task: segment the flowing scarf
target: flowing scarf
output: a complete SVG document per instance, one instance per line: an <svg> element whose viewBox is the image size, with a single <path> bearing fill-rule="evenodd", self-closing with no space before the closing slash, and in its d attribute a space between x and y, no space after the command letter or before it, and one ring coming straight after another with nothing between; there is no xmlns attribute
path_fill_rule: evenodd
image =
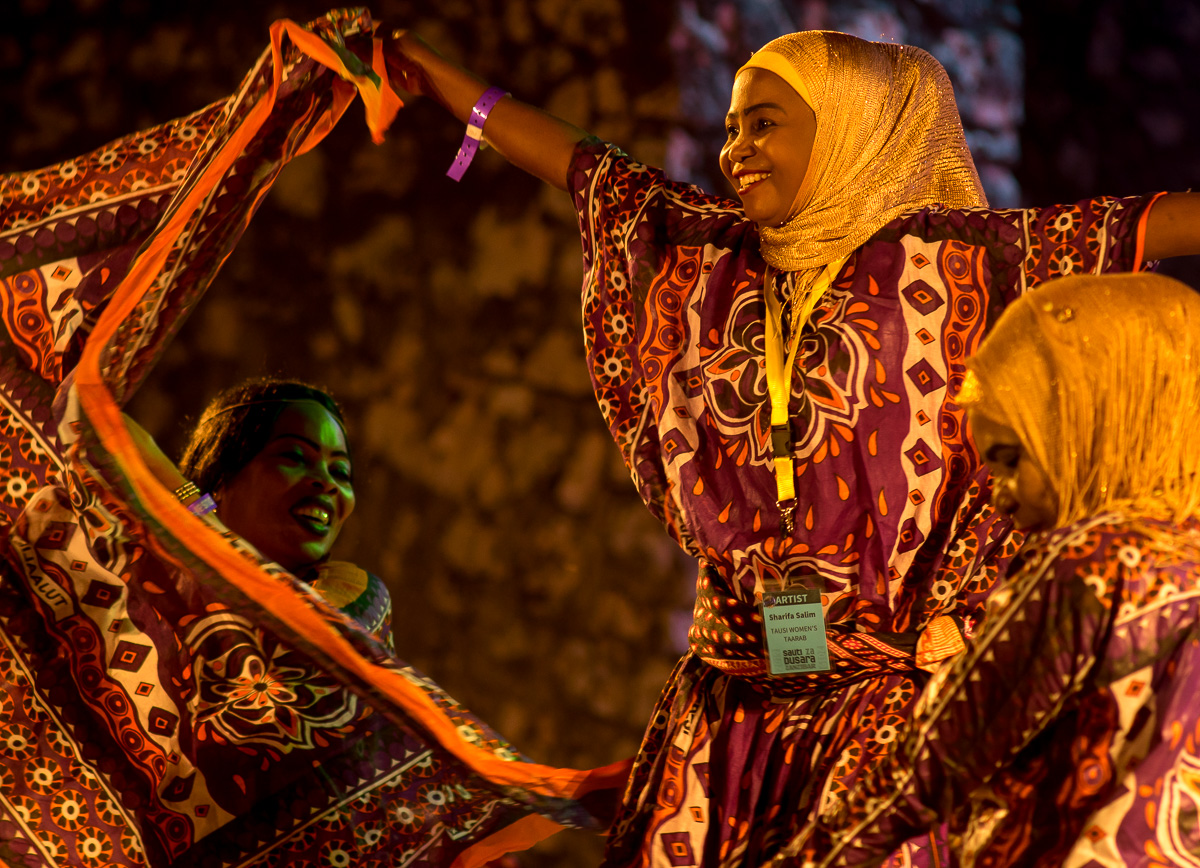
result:
<svg viewBox="0 0 1200 868"><path fill-rule="evenodd" d="M319 144L358 94L377 142L398 108L368 14L338 10L304 28L285 20L271 26L269 47L232 98L54 167L0 177L0 459L5 468L0 493L4 556L0 563L0 862L13 866L351 864L472 866L533 843L567 825L601 830L607 801L624 784L628 762L593 771L546 767L527 761L490 728L291 575L265 564L238 537L221 534L183 508L146 468L119 413L213 279L286 161Z"/></svg>

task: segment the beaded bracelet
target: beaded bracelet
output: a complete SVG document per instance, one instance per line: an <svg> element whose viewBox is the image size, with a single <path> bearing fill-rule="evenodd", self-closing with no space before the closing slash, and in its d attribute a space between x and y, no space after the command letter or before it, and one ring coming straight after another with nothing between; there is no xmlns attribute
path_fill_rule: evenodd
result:
<svg viewBox="0 0 1200 868"><path fill-rule="evenodd" d="M511 94L498 87L489 87L474 106L469 117L466 131L454 162L446 174L455 181L460 181L478 150L484 127L489 114L499 100Z"/></svg>
<svg viewBox="0 0 1200 868"><path fill-rule="evenodd" d="M180 502L185 504L186 508L195 515L202 516L214 511L217 505L211 494L207 493L201 494L197 486L192 481L188 481L174 490L174 495ZM185 502L192 498L198 498L189 503Z"/></svg>
<svg viewBox="0 0 1200 868"><path fill-rule="evenodd" d="M189 511L198 516L203 516L215 511L218 506L210 493L205 493L198 499L187 505Z"/></svg>

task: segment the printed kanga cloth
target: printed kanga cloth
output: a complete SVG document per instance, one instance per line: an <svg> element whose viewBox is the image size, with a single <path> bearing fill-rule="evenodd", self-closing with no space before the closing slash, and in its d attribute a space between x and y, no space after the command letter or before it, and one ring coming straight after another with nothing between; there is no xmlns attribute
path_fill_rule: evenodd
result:
<svg viewBox="0 0 1200 868"><path fill-rule="evenodd" d="M579 219L585 264L582 294L585 343L596 398L643 501L681 547L700 562L689 651L676 666L653 712L606 848L606 867L766 865L816 812L853 794L909 721L925 678L919 667L951 657L984 614L986 599L1018 547L1008 518L991 506L988 470L969 437L956 396L969 358L1006 306L1055 276L1142 270L1145 221L1155 195L1013 210L924 207L892 219L850 255L802 329L788 400L797 507L794 533L781 533L765 369L765 272L757 228L734 201L676 182L598 139L578 145L568 178ZM821 587L830 670L769 675L757 595L784 576L816 578ZM948 865L944 836L935 830L908 841L886 864L910 868ZM772 272L771 293L790 277Z"/></svg>
<svg viewBox="0 0 1200 868"><path fill-rule="evenodd" d="M319 143L358 93L377 141L400 105L387 81L375 25L364 11L340 11L307 26L276 22L269 47L233 98L47 169L0 177L0 463L4 557L0 561L0 863L16 868L79 866L471 866L533 843L565 825L602 829L603 806L626 781L627 763L592 771L548 768L525 760L491 729L286 573L261 563L236 536L220 534L189 512L151 477L123 424L120 410L212 280L285 162Z"/></svg>

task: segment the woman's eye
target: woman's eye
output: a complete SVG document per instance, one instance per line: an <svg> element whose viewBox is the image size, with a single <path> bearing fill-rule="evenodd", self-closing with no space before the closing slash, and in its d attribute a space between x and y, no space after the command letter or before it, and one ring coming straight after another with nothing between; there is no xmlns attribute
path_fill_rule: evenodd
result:
<svg viewBox="0 0 1200 868"><path fill-rule="evenodd" d="M758 118L755 123L755 129L760 131L774 125L769 119L763 118Z"/></svg>
<svg viewBox="0 0 1200 868"><path fill-rule="evenodd" d="M339 480L348 482L352 481L353 476L351 467L344 465L336 465L331 468L331 475Z"/></svg>
<svg viewBox="0 0 1200 868"><path fill-rule="evenodd" d="M996 449L992 450L989 456L989 462L994 465L1011 471L1016 470L1020 462L1021 456L1020 449L1013 447L1006 448Z"/></svg>
<svg viewBox="0 0 1200 868"><path fill-rule="evenodd" d="M726 126L727 138L732 139L736 137L738 132L737 127L730 125Z"/></svg>

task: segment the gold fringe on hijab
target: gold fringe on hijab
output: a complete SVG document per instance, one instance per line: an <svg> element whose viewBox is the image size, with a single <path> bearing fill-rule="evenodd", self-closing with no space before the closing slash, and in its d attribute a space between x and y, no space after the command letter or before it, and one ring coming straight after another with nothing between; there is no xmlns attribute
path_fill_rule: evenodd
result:
<svg viewBox="0 0 1200 868"><path fill-rule="evenodd" d="M786 223L778 227L761 227L762 254L767 263L780 271L813 271L848 256L888 222L903 213L936 204L951 207L985 207L987 203L964 136L950 82L940 64L925 51L911 46L871 42L832 31L805 31L778 37L756 53L740 70L760 67L781 76L809 104L816 116L816 136L808 168ZM797 282L805 287L813 281L801 278Z"/></svg>
<svg viewBox="0 0 1200 868"><path fill-rule="evenodd" d="M1179 523L1200 513L1200 295L1179 281L1152 273L1100 276L1071 276L1051 282L1008 307L969 364L968 379L958 397L959 403L1013 430L1043 473L1057 497L1059 527L1106 511Z"/></svg>

